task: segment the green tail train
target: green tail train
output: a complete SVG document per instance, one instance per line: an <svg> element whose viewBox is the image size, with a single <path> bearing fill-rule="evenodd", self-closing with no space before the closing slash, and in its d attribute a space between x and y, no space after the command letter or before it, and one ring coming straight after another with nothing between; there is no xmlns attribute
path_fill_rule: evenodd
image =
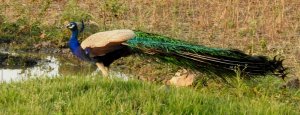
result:
<svg viewBox="0 0 300 115"><path fill-rule="evenodd" d="M173 39L168 37L155 34L138 31L135 31L136 37L131 39L126 42L127 46L129 46L132 51L150 55L155 56L163 60L195 69L200 70L205 70L223 73L225 72L233 72L238 69L244 74L249 75L260 75L273 74L282 78L286 77L286 68L282 66L283 59L277 59L276 56L272 59L268 59L267 57L263 56L251 56L244 53L238 50L225 49L215 48L211 48L201 45L192 44L184 41Z"/></svg>

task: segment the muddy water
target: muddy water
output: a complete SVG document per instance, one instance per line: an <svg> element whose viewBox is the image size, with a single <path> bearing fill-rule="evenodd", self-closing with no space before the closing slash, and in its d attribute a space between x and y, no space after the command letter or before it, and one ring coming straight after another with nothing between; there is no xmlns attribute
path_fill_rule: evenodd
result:
<svg viewBox="0 0 300 115"><path fill-rule="evenodd" d="M67 56L43 54L28 54L24 56L17 54L16 54L4 52L0 53L0 82L5 82L25 80L30 78L39 77L56 77L70 75L75 75L86 76L90 75L94 76L98 75L100 76L101 74L97 68L94 64L80 61L71 56ZM128 75L127 75L117 72L113 67L110 72L110 75L114 76L119 77L126 80L128 79Z"/></svg>

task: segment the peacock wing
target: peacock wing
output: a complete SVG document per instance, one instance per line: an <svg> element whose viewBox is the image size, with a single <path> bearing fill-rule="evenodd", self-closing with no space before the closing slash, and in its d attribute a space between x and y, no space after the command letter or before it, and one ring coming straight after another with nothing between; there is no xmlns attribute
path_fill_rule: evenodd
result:
<svg viewBox="0 0 300 115"><path fill-rule="evenodd" d="M121 44L126 41L130 39L135 37L135 35L133 31L132 30L128 30L122 29L124 30L116 30L101 32L94 34L90 36L81 43L81 47L84 49L89 48L92 54L92 55L97 56L105 55L107 53L121 48Z"/></svg>

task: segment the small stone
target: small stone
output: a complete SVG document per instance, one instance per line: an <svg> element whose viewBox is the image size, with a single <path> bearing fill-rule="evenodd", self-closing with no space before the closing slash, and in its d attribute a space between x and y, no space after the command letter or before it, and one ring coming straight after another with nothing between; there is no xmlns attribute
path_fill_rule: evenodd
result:
<svg viewBox="0 0 300 115"><path fill-rule="evenodd" d="M70 53L70 49L68 48L63 48L65 49L61 49L61 51L63 54Z"/></svg>
<svg viewBox="0 0 300 115"><path fill-rule="evenodd" d="M40 36L41 39L44 39L46 36L47 35L43 32Z"/></svg>
<svg viewBox="0 0 300 115"><path fill-rule="evenodd" d="M180 70L177 72L175 74L176 77L171 78L168 82L168 84L178 86L189 86L193 85L193 84L195 81L196 74L192 73L190 73L185 69L181 70Z"/></svg>
<svg viewBox="0 0 300 115"><path fill-rule="evenodd" d="M51 43L50 41L44 41L46 42L42 42L34 45L34 48L37 48L48 47L52 44Z"/></svg>
<svg viewBox="0 0 300 115"><path fill-rule="evenodd" d="M290 80L284 85L283 86L283 87L292 88L294 88L299 89L300 87L300 82L299 78L295 78Z"/></svg>

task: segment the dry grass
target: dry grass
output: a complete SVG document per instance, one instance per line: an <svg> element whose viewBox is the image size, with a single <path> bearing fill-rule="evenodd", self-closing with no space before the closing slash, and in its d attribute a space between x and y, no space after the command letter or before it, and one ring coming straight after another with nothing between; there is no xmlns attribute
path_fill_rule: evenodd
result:
<svg viewBox="0 0 300 115"><path fill-rule="evenodd" d="M213 47L232 48L236 48L244 51L250 54L260 54L272 56L279 55L283 56L286 60L284 64L291 68L291 76L300 76L300 45L299 47L300 39L299 35L300 31L300 4L299 0L265 0L261 1L255 0L250 0L246 1L240 0L229 0L225 1L219 0L187 0L183 1L173 0L155 0L151 1L139 0L133 0L129 1L125 0L69 0L20 0L0 0L1 4L0 9L1 15L5 16L5 20L14 21L20 18L28 19L31 22L39 21L42 25L60 26L67 21L77 21L84 19L91 22L97 26L97 31L116 29L120 28L139 29L145 31L157 33L170 36Z"/></svg>

